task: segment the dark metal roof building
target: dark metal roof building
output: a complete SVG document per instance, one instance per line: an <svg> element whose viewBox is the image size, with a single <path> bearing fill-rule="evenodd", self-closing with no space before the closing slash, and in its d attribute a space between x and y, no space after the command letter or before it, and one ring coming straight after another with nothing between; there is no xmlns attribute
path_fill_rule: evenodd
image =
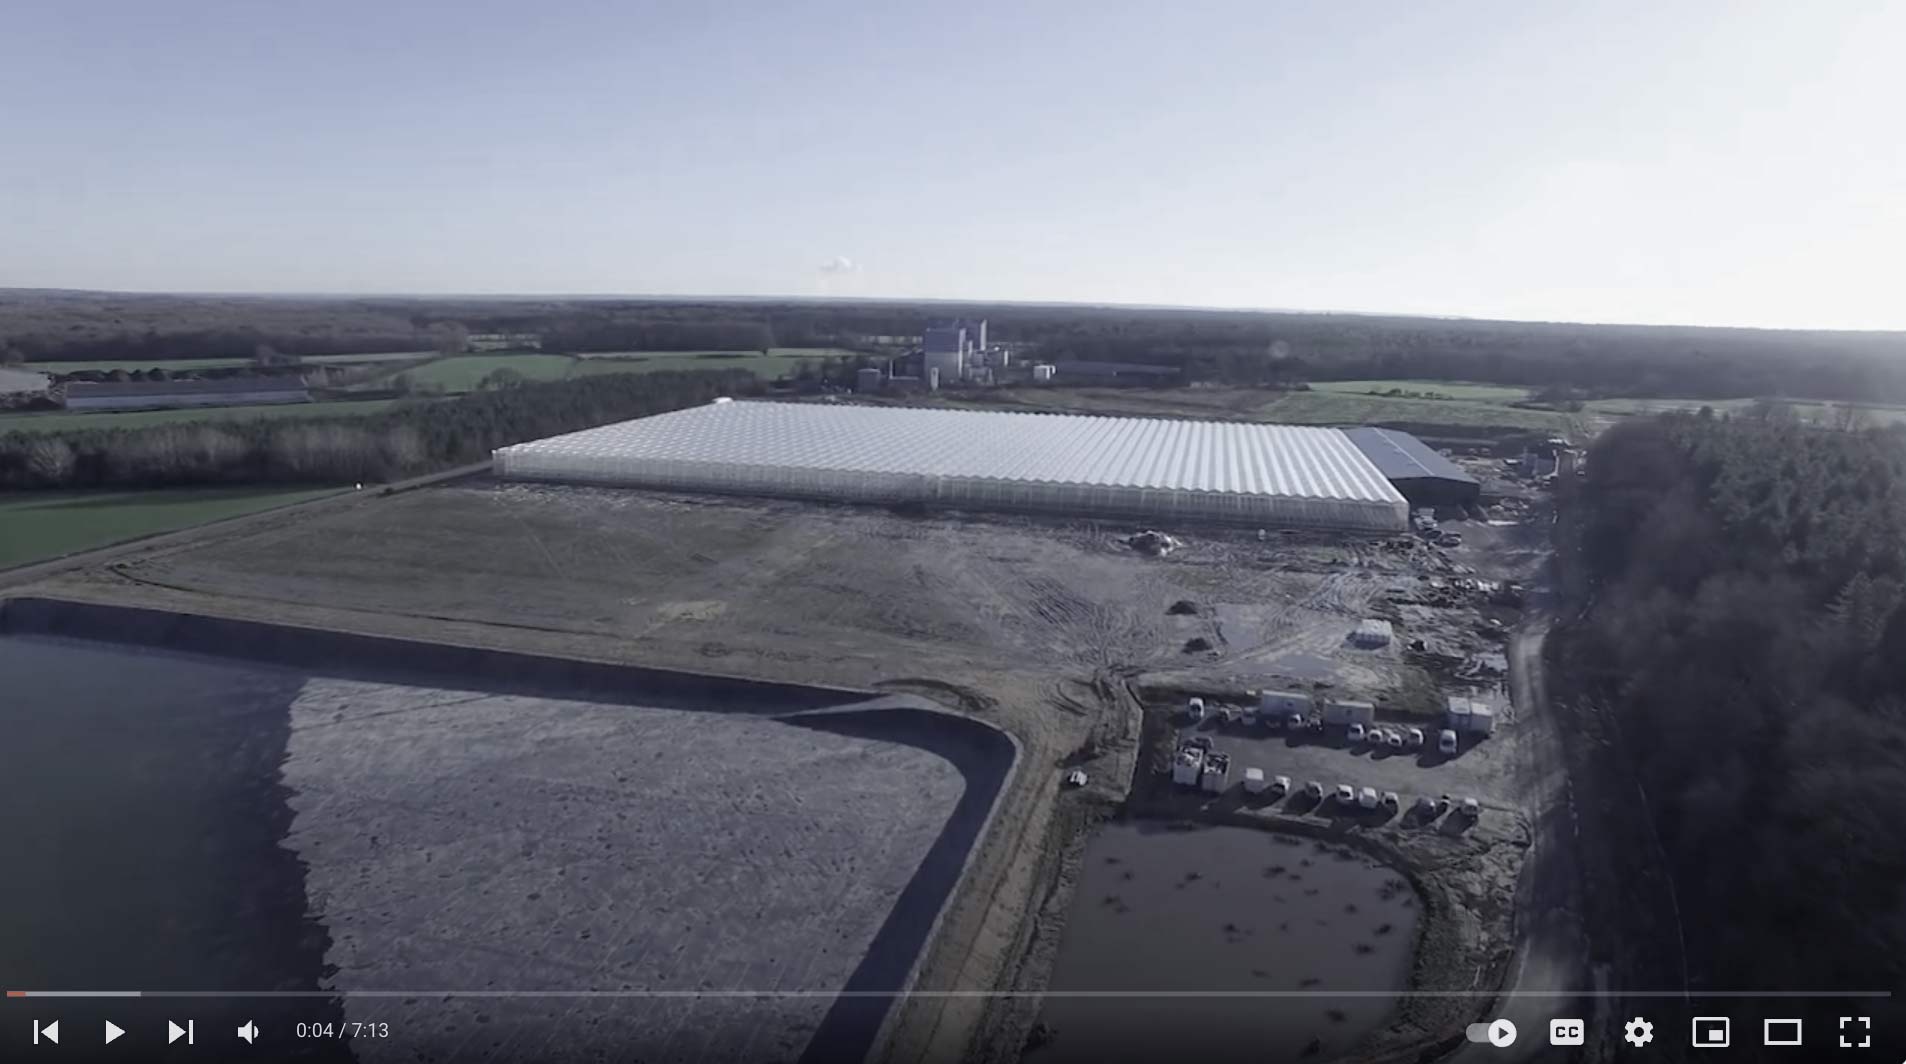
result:
<svg viewBox="0 0 1906 1064"><path fill-rule="evenodd" d="M67 409L136 409L301 402L309 401L310 397L306 383L296 375L152 381L98 382L70 382L64 388L64 402Z"/></svg>
<svg viewBox="0 0 1906 1064"><path fill-rule="evenodd" d="M1412 504L1426 506L1461 504L1476 501L1480 495L1480 482L1408 432L1372 427L1360 427L1342 430L1351 441Z"/></svg>

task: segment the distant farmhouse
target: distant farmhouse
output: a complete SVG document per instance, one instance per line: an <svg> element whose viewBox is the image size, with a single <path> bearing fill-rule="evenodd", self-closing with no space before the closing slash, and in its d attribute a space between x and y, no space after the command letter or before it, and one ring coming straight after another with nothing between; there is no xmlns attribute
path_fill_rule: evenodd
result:
<svg viewBox="0 0 1906 1064"><path fill-rule="evenodd" d="M0 368L0 395L9 394L31 394L47 392L49 386L49 378L45 373L7 368Z"/></svg>
<svg viewBox="0 0 1906 1064"><path fill-rule="evenodd" d="M472 333L467 338L467 349L472 352L521 351L537 351L542 348L541 335L533 333Z"/></svg>
<svg viewBox="0 0 1906 1064"><path fill-rule="evenodd" d="M1139 382L1165 384L1175 383L1182 374L1182 367L1172 365L1076 360L1070 360L1053 363L1054 376L1063 381L1117 382L1128 383Z"/></svg>
<svg viewBox="0 0 1906 1064"><path fill-rule="evenodd" d="M70 382L63 386L63 405L70 410L134 410L310 402L311 398L305 382L297 375L263 377L241 377L207 380L131 381L125 382Z"/></svg>

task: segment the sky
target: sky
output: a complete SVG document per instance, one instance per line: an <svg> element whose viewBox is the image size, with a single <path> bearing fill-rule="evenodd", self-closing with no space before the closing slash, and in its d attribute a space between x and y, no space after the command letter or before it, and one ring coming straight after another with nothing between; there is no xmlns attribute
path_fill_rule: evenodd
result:
<svg viewBox="0 0 1906 1064"><path fill-rule="evenodd" d="M403 2L8 0L0 35L0 286L222 292L718 294L1062 301L1358 311L1528 319L1836 328L1906 328L1898 262L1906 237L1904 3L1719 0L1632 3L1016 0L1009 2Z"/></svg>

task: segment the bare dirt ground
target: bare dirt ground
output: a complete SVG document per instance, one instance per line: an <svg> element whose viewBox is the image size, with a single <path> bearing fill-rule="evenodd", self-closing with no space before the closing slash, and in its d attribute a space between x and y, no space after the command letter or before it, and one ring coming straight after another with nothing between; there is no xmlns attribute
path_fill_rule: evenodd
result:
<svg viewBox="0 0 1906 1064"><path fill-rule="evenodd" d="M1132 526L954 514L913 517L873 509L500 483L481 479L291 515L162 545L20 591L666 667L920 693L1003 726L1022 742L1022 763L917 975L920 990L1039 990L1071 888L1067 864L1090 820L1125 797L1129 780L1149 777L1139 706L1189 692L1241 696L1248 688L1297 686L1377 700L1387 714L1429 713L1444 691L1500 682L1471 668L1501 654L1516 611L1483 606L1471 576L1523 577L1540 554L1541 528L1462 522L1465 546L1449 552L1412 541L1172 528L1185 544L1164 558L1139 555L1122 541ZM1513 714L1491 747L1397 784L1428 791L1472 789L1491 806L1482 831L1449 833L1317 822L1373 837L1413 867L1431 911L1416 979L1439 986L1482 979L1507 955L1513 885L1528 831L1514 790L1500 785L1495 759L1515 750ZM884 1060L1015 1059L1035 1010L1006 997L910 997L888 1022ZM1406 769L1320 747L1289 753L1348 779ZM1398 623L1398 644L1372 652L1347 645L1349 628L1368 615ZM1435 1039L1451 1016L1402 1016L1385 1038L1392 1047ZM1059 766L1084 766L1094 782L1081 793L1058 790Z"/></svg>

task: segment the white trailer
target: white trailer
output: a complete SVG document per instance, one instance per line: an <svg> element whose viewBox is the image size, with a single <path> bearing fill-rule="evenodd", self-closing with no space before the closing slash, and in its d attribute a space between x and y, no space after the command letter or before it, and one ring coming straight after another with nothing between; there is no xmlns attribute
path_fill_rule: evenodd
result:
<svg viewBox="0 0 1906 1064"><path fill-rule="evenodd" d="M1496 728L1496 713L1492 707L1464 696L1450 696L1447 700L1446 723L1449 728L1462 734L1491 735Z"/></svg>
<svg viewBox="0 0 1906 1064"><path fill-rule="evenodd" d="M1244 788L1247 793L1260 794L1267 788L1267 782L1263 770L1255 767L1245 769L1244 780Z"/></svg>
<svg viewBox="0 0 1906 1064"><path fill-rule="evenodd" d="M1259 712L1273 720L1284 720L1294 713L1307 715L1311 712L1313 704L1311 696L1307 693L1269 690L1259 693Z"/></svg>
<svg viewBox="0 0 1906 1064"><path fill-rule="evenodd" d="M1493 707L1480 703L1473 703L1470 715L1470 733L1482 736L1492 735L1496 725L1496 714Z"/></svg>
<svg viewBox="0 0 1906 1064"><path fill-rule="evenodd" d="M1323 709L1323 720L1326 725L1343 725L1360 724L1367 727L1375 723L1375 706L1367 702L1344 700L1326 700Z"/></svg>
<svg viewBox="0 0 1906 1064"><path fill-rule="evenodd" d="M1393 637L1393 628L1389 621L1371 618L1360 621L1351 634L1351 642L1360 647L1374 649L1389 645Z"/></svg>

